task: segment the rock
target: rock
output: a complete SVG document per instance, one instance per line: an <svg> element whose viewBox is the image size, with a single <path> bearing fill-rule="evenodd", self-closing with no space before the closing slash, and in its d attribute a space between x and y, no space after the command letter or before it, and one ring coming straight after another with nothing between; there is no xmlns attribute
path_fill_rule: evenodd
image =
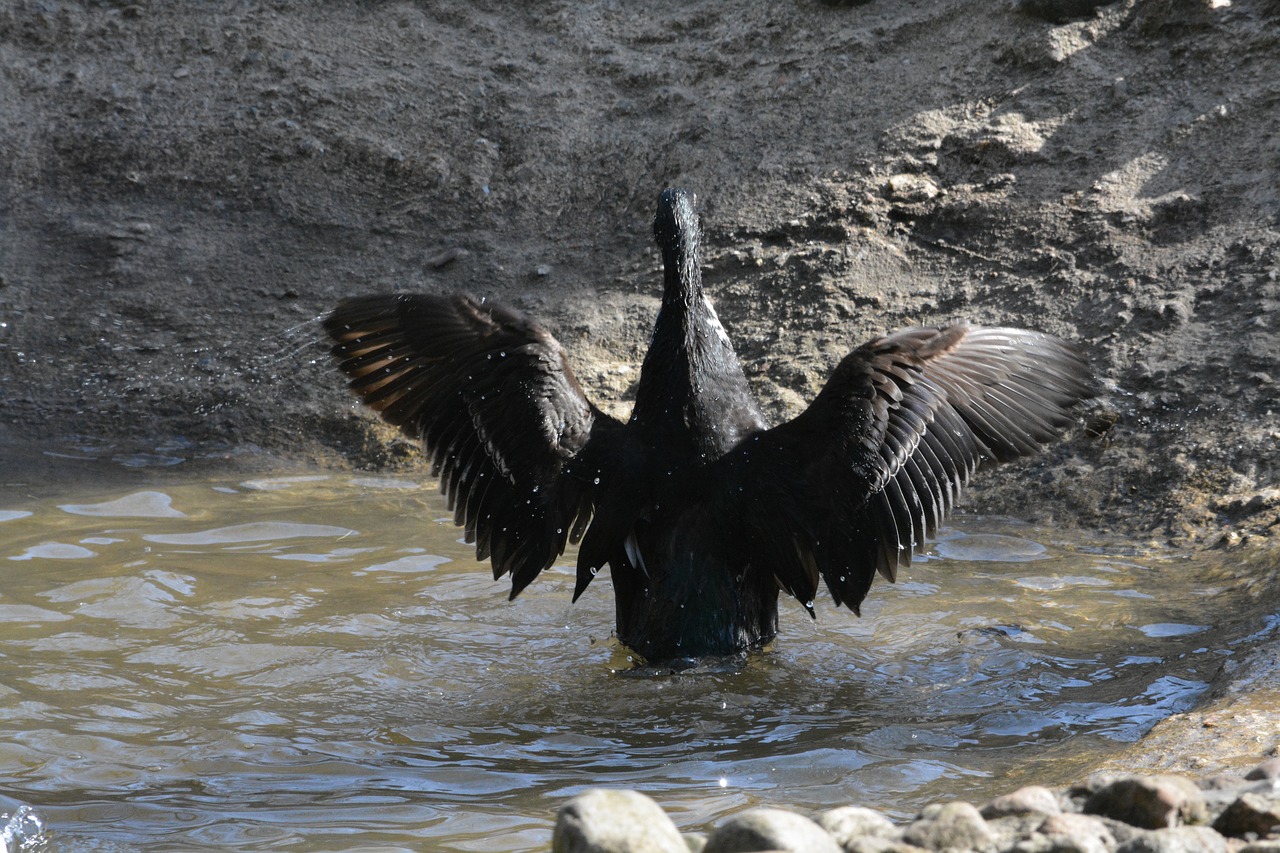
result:
<svg viewBox="0 0 1280 853"><path fill-rule="evenodd" d="M591 789L567 802L559 811L552 838L552 853L688 853L689 847L674 824L657 803L643 794L629 790Z"/></svg>
<svg viewBox="0 0 1280 853"><path fill-rule="evenodd" d="M703 853L707 842L707 837L706 833L698 832L685 832L683 837L688 848L689 853Z"/></svg>
<svg viewBox="0 0 1280 853"><path fill-rule="evenodd" d="M467 258L470 254L465 248L455 246L439 253L429 258L425 261L426 265L434 269L438 269L443 267L458 260Z"/></svg>
<svg viewBox="0 0 1280 853"><path fill-rule="evenodd" d="M1055 795L1048 788L1033 785L1023 787L1013 792L995 798L982 807L981 816L988 819L1010 815L1038 813L1050 815L1060 814L1061 808Z"/></svg>
<svg viewBox="0 0 1280 853"><path fill-rule="evenodd" d="M1048 849L1056 851L1077 851L1077 853L1104 853L1114 848L1117 842L1115 838L1101 819L1087 815L1069 813L1052 815L1045 819L1038 829L1039 833L1049 838L1055 845Z"/></svg>
<svg viewBox="0 0 1280 853"><path fill-rule="evenodd" d="M1227 841L1219 834L1210 828L1201 826L1185 826L1155 830L1143 833L1116 848L1116 853L1228 853Z"/></svg>
<svg viewBox="0 0 1280 853"><path fill-rule="evenodd" d="M812 820L796 813L776 808L756 808L734 815L710 833L702 853L755 853L759 851L789 851L793 853L841 853L841 848L825 830Z"/></svg>
<svg viewBox="0 0 1280 853"><path fill-rule="evenodd" d="M939 194L940 190L932 181L925 177L918 175L904 173L891 176L888 180L886 190L887 197L896 201L913 203L931 200Z"/></svg>
<svg viewBox="0 0 1280 853"><path fill-rule="evenodd" d="M868 808L853 806L847 806L826 811L817 817L816 822L846 851L853 849L854 842L865 839L894 839L899 835L899 831L891 821L880 813Z"/></svg>
<svg viewBox="0 0 1280 853"><path fill-rule="evenodd" d="M988 819L987 825L993 834L995 849L1001 851L1017 851L1017 853L1035 853L1043 846L1047 848L1050 842L1046 837L1038 834L1038 828L1045 818L1044 814L1013 814Z"/></svg>
<svg viewBox="0 0 1280 853"><path fill-rule="evenodd" d="M921 813L921 817L907 827L903 833L903 840L911 844L934 850L959 849L982 849L995 843L995 836L975 806L964 802L928 805Z"/></svg>
<svg viewBox="0 0 1280 853"><path fill-rule="evenodd" d="M1262 840L1248 843L1238 849L1235 853L1280 853L1280 840Z"/></svg>
<svg viewBox="0 0 1280 853"><path fill-rule="evenodd" d="M1084 813L1106 816L1144 829L1157 829L1176 826L1180 823L1204 823L1208 818L1203 794L1191 781L1177 776L1162 775L1150 777L1123 777L1102 785L1084 802Z"/></svg>
<svg viewBox="0 0 1280 853"><path fill-rule="evenodd" d="M1255 767L1246 774L1244 778L1251 781L1268 779L1273 780L1280 779L1280 757L1275 757L1263 762Z"/></svg>
<svg viewBox="0 0 1280 853"><path fill-rule="evenodd" d="M1235 837L1243 837L1250 832L1260 837L1268 835L1275 827L1280 826L1280 800L1257 793L1245 792L1235 799L1213 823L1213 828L1224 835Z"/></svg>

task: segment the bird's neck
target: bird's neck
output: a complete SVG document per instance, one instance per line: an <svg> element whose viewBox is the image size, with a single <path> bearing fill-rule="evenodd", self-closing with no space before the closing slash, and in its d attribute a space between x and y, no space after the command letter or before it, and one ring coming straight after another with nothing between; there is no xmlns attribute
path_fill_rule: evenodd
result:
<svg viewBox="0 0 1280 853"><path fill-rule="evenodd" d="M696 244L689 246L682 245L663 247L664 277L663 313L675 313L682 319L686 318L699 303L703 302L703 293L700 250Z"/></svg>
<svg viewBox="0 0 1280 853"><path fill-rule="evenodd" d="M697 246L664 247L664 294L650 348L643 365L632 419L656 440L689 445L705 462L718 457L748 432L764 425L727 335L703 290Z"/></svg>

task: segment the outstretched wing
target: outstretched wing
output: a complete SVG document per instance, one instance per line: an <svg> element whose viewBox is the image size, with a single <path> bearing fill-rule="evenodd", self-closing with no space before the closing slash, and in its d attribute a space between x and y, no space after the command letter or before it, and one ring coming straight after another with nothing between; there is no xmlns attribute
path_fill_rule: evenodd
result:
<svg viewBox="0 0 1280 853"><path fill-rule="evenodd" d="M848 354L810 406L795 419L747 440L726 459L726 512L742 520L742 537L757 559L768 559L782 589L806 603L813 601L821 575L835 601L857 611L877 572L890 581L954 506L960 490L980 467L1034 453L1072 422L1072 407L1093 394L1091 375L1080 351L1070 343L1032 331L957 325L941 328L907 329L869 343Z"/></svg>
<svg viewBox="0 0 1280 853"><path fill-rule="evenodd" d="M475 543L477 559L491 558L495 579L512 574L512 599L563 552L567 539L577 541L591 516L589 486L565 475L566 466L587 444L594 429L618 424L589 403L568 366L563 349L548 331L513 309L460 294L445 296L399 294L366 296L345 300L325 319L324 326L334 342L332 349L356 394L382 418L423 443L458 524L464 526L466 541Z"/></svg>

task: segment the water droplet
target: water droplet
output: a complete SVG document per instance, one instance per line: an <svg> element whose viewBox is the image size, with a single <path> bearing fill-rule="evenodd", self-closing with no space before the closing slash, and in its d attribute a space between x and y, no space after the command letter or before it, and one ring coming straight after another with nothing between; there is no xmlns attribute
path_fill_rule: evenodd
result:
<svg viewBox="0 0 1280 853"><path fill-rule="evenodd" d="M597 477L594 478L594 484L598 485L601 481L601 478L597 476Z"/></svg>

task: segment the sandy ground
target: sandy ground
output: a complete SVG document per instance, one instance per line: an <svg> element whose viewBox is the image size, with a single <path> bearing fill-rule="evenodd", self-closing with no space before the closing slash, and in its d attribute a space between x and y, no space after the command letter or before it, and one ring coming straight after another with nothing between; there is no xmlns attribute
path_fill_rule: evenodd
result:
<svg viewBox="0 0 1280 853"><path fill-rule="evenodd" d="M1280 4L1270 0L1131 0L1049 20L1013 4L960 0L846 2L312 3L296 0L188 4L15 0L0 7L0 455L7 480L28 476L41 448L110 448L112 452L243 459L243 448L329 465L413 465L415 452L354 408L320 344L317 319L343 295L379 290L465 290L511 302L541 317L566 346L587 392L605 408L624 412L657 305L659 272L649 224L659 190L681 184L698 192L708 238L708 288L768 411L780 419L798 411L851 346L894 327L961 319L1038 328L1084 342L1108 391L1082 419L1095 427L1032 462L985 476L964 508L1059 524L1115 529L1188 547L1274 550L1280 532ZM1044 0L1035 9L1094 5Z"/></svg>

